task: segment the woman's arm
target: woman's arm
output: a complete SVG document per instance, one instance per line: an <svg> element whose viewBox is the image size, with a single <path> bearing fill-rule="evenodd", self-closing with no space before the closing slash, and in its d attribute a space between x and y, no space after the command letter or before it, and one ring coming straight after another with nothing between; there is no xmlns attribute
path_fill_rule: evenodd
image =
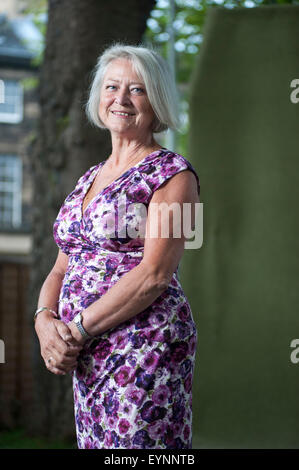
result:
<svg viewBox="0 0 299 470"><path fill-rule="evenodd" d="M61 321L54 318L53 314L48 310L44 310L37 315L35 323L35 330L40 341L41 353L47 367L50 371L56 374L61 375L74 369L76 365L76 358L81 348L82 348L72 336L69 327ZM68 256L60 250L59 251L55 264L45 280L41 289L38 301L38 307L47 307L56 312L61 287L68 263ZM47 361L51 357L51 363Z"/></svg>
<svg viewBox="0 0 299 470"><path fill-rule="evenodd" d="M191 203L191 220L192 228L195 224L195 203L199 203L196 179L191 170L185 170L174 176L155 191L148 208L144 249L144 256L140 264L127 273L100 298L82 312L83 326L89 334L93 336L98 335L116 326L139 313L151 305L154 301L168 286L171 280L173 273L178 265L184 250L183 214L182 203ZM158 237L150 236L150 228L157 223L155 208L153 204L166 203L168 207L173 203L178 203L173 215L172 210L162 210L158 222ZM173 219L180 211L181 217L181 237L174 237ZM69 322L69 326L73 336L83 345L84 341L74 322ZM161 226L169 227L169 238L161 237ZM177 222L175 226L177 230L179 226Z"/></svg>

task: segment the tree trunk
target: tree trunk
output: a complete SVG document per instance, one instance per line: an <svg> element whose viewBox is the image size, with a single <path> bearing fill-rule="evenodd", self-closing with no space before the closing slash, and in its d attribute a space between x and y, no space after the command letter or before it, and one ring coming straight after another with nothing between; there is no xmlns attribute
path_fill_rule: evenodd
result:
<svg viewBox="0 0 299 470"><path fill-rule="evenodd" d="M41 115L31 153L34 190L32 221L33 249L28 314L31 318L36 307L40 289L55 260L58 250L53 238L53 224L63 200L72 190L79 177L91 166L107 158L111 150L110 133L106 131L94 128L88 123L83 106L86 101L92 70L100 53L115 40L122 41L128 44L136 44L141 42L146 26L147 17L154 6L154 0L124 0L120 2L103 2L99 0L92 0L85 2L78 0L49 0L48 25L44 60L40 72L39 96L41 111ZM35 398L32 411L31 428L43 435L65 437L70 435L74 437L74 423L72 389L70 376L61 377L51 374L46 368L40 356L39 343L33 331L34 339L33 365L35 373Z"/></svg>

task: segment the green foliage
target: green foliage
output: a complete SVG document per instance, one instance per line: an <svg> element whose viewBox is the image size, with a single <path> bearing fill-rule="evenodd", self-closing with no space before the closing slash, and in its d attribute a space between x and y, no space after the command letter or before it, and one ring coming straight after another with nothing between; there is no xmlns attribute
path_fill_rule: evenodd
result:
<svg viewBox="0 0 299 470"><path fill-rule="evenodd" d="M39 81L37 77L27 77L20 80L20 81L25 91L26 90L30 90L36 88L38 85Z"/></svg>
<svg viewBox="0 0 299 470"><path fill-rule="evenodd" d="M46 22L41 18L47 14L48 4L48 0L25 0L25 5L23 9L23 15L31 15L34 23L40 32L45 41L46 32L47 26ZM43 61L44 55L44 46L41 51L37 54L35 56L31 61L32 65L36 67L40 66ZM38 85L38 79L36 85Z"/></svg>
<svg viewBox="0 0 299 470"><path fill-rule="evenodd" d="M67 114L66 116L60 117L60 118L56 120L56 126L59 137L60 135L68 126L70 121L70 118Z"/></svg>
<svg viewBox="0 0 299 470"><path fill-rule="evenodd" d="M14 429L16 430L2 431L0 434L0 449L76 449L77 447L76 442L67 442L55 440L49 440L42 438L29 436L25 434L24 430L20 429Z"/></svg>
<svg viewBox="0 0 299 470"><path fill-rule="evenodd" d="M173 26L175 39L176 61L176 81L179 89L181 84L188 84L190 80L195 58L199 52L203 37L203 29L205 22L207 8L212 8L221 6L227 8L247 8L258 7L262 5L279 4L299 4L299 0L174 0L175 8L175 17L173 22ZM153 45L161 54L166 59L170 38L168 30L170 21L170 0L157 0L155 8L151 12L147 22L147 29L144 35L144 43ZM177 134L177 145L183 155L187 153L187 136L189 127L187 122L183 134ZM189 98L188 93L189 86L184 86L185 91L181 95L182 101L188 102Z"/></svg>

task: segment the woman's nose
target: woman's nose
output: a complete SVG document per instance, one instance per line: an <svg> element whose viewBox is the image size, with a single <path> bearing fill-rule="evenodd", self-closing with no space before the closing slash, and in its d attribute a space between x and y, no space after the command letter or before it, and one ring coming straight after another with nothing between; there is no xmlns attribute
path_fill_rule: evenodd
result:
<svg viewBox="0 0 299 470"><path fill-rule="evenodd" d="M122 105L128 103L129 99L129 97L127 91L123 89L124 90L119 89L116 94L115 99L116 102Z"/></svg>

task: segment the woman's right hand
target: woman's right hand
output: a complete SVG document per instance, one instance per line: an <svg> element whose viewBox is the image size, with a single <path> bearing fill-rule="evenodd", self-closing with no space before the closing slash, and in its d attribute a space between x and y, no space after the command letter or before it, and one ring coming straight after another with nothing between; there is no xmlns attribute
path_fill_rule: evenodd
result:
<svg viewBox="0 0 299 470"><path fill-rule="evenodd" d="M68 326L60 320L54 318L50 312L45 311L38 314L35 323L35 330L39 339L42 357L48 370L57 375L63 375L74 370L77 365L77 357L82 347L73 337Z"/></svg>

